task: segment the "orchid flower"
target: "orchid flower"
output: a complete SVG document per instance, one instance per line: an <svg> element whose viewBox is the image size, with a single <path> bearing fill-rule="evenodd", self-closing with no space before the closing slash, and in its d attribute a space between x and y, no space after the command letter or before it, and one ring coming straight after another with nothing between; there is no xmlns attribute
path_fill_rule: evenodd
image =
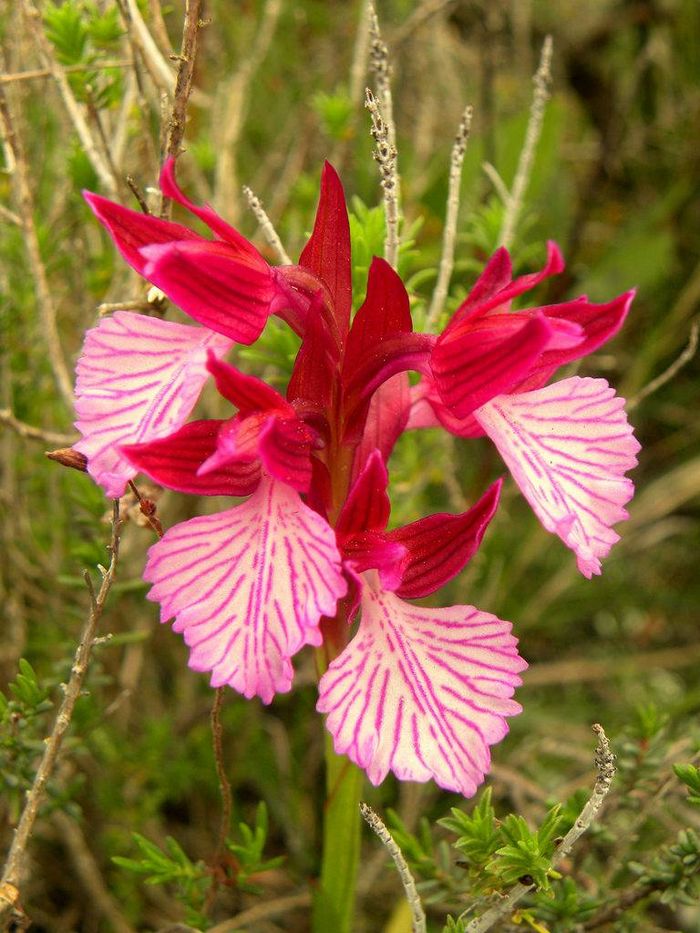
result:
<svg viewBox="0 0 700 933"><path fill-rule="evenodd" d="M592 352L616 334L622 326L634 296L633 290L603 304L594 304L583 297L560 304L511 312L510 302L564 267L559 249L550 242L546 265L540 272L513 279L510 257L504 248L498 250L435 344L430 357L430 368L413 392L408 428L440 425L460 437L474 437L485 434L494 442L513 477L545 528L556 534L575 552L579 569L587 577L600 573L600 561L620 537L611 526L628 517L624 507L633 494L633 484L624 474L636 465L639 447L623 409L624 402L603 379L574 376L546 385L557 369Z"/></svg>
<svg viewBox="0 0 700 933"><path fill-rule="evenodd" d="M96 194L85 193L86 200L128 263L203 327L184 325L121 310L87 332L77 371L76 395L77 427L82 436L75 448L88 458L88 472L109 496L120 496L135 473L118 446L165 437L185 424L209 375L206 366L209 351L222 358L235 343L251 344L259 337L270 314L278 314L302 334L312 297L324 287L302 264L298 267L270 267L255 247L207 206L199 207L188 200L176 184L172 158L164 166L160 181L162 192L207 225L215 238L210 240L182 225L133 211Z"/></svg>

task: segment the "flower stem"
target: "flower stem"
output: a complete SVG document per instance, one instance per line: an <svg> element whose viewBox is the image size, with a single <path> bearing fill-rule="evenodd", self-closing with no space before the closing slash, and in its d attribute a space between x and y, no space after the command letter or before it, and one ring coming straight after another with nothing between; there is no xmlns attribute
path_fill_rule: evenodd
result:
<svg viewBox="0 0 700 933"><path fill-rule="evenodd" d="M360 850L361 826L359 805L363 784L363 772L343 756L335 755L331 736L326 732L325 741L326 780L327 795L324 813L323 849L320 885L315 895L312 927L313 933L351 933L354 913L356 884Z"/></svg>

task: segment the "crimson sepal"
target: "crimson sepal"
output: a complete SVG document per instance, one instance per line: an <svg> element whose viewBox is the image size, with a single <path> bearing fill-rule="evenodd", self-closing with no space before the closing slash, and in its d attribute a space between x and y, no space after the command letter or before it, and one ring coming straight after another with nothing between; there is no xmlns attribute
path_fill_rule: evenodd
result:
<svg viewBox="0 0 700 933"><path fill-rule="evenodd" d="M464 302L456 310L446 330L450 330L460 322L467 319L471 320L496 310L509 310L511 301L525 292L531 290L545 279L563 271L565 264L558 245L551 241L547 242L547 259L542 270L512 279L512 264L507 250L502 246L495 252Z"/></svg>
<svg viewBox="0 0 700 933"><path fill-rule="evenodd" d="M220 427L225 423L219 420L203 420L190 423L168 437L148 443L121 446L121 451L134 467L162 485L180 492L203 495L245 496L251 494L257 486L261 475L259 459L229 463L202 474L197 473L201 465L216 453Z"/></svg>
<svg viewBox="0 0 700 933"><path fill-rule="evenodd" d="M487 317L453 330L449 327L438 340L430 361L433 377L442 400L459 419L464 418L496 396L507 392L527 378L554 333L554 328L542 314L528 318L517 314L514 321L502 314L500 326Z"/></svg>
<svg viewBox="0 0 700 933"><path fill-rule="evenodd" d="M312 405L320 415L326 412L331 403L333 391L338 379L339 350L336 341L332 338L322 311L323 296L319 291L313 298L310 305L305 334L297 355L287 390L287 399L291 402L301 402L305 406Z"/></svg>
<svg viewBox="0 0 700 933"><path fill-rule="evenodd" d="M377 449L381 452L383 460L387 462L399 437L408 426L411 407L411 394L408 376L405 372L394 375L380 386L373 395L370 402L360 443L356 448L352 471L353 478L359 474L372 450Z"/></svg>
<svg viewBox="0 0 700 933"><path fill-rule="evenodd" d="M344 540L342 546L343 559L348 562L353 574L358 575L367 570L377 569L383 586L388 590L395 591L401 584L407 552L406 546L380 532L367 531L363 533L354 534Z"/></svg>
<svg viewBox="0 0 700 933"><path fill-rule="evenodd" d="M384 531L389 519L391 507L387 492L388 476L385 464L379 450L373 450L354 483L339 515L336 525L336 532L339 538L368 531Z"/></svg>
<svg viewBox="0 0 700 933"><path fill-rule="evenodd" d="M387 533L387 539L406 548L407 553L403 563L401 581L396 590L397 595L403 598L413 599L426 596L434 592L458 574L477 551L486 529L497 509L502 483L499 478L472 508L460 515L444 514L435 514Z"/></svg>
<svg viewBox="0 0 700 933"><path fill-rule="evenodd" d="M265 412L273 410L294 416L294 409L275 389L256 377L244 374L233 366L219 359L213 352L208 352L207 369L214 377L218 392L235 406L243 416L259 411Z"/></svg>
<svg viewBox="0 0 700 933"><path fill-rule="evenodd" d="M334 168L326 161L322 172L319 203L312 234L300 257L299 265L309 270L325 284L331 294L341 343L345 340L349 328L352 300L351 256L349 221L342 184Z"/></svg>

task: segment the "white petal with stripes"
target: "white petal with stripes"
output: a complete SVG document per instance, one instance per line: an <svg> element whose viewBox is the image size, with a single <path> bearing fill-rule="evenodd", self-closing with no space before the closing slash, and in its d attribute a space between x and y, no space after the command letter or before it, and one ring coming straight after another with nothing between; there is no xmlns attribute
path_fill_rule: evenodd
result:
<svg viewBox="0 0 700 933"><path fill-rule="evenodd" d="M623 407L625 403L603 379L573 377L532 392L494 398L473 414L495 444L519 487L546 529L558 535L576 554L579 570L587 577L600 573L600 558L605 557L620 536L611 527L628 516L624 506L633 495L633 483L623 475L636 465L639 447Z"/></svg>
<svg viewBox="0 0 700 933"><path fill-rule="evenodd" d="M205 328L178 324L139 314L121 311L104 320L87 332L82 354L77 366L76 409L78 416L76 426L83 436L74 447L88 458L88 472L110 497L122 496L126 484L137 472L119 451L119 445L160 439L179 429L187 420L209 375L206 366L208 348L220 357L233 345L231 340Z"/></svg>
<svg viewBox="0 0 700 933"><path fill-rule="evenodd" d="M322 637L318 627L321 615L334 615L337 599L345 595L347 585L342 573L334 533L325 520L302 502L297 492L287 485L264 476L256 492L244 503L222 513L194 518L171 528L150 550L144 578L153 585L147 597L161 604L161 622L175 617L174 630L182 633L191 650L189 664L193 670L211 672L211 685L217 687L227 684L249 698L257 694L267 704L275 693L289 691L293 679L290 658L306 644L319 645Z"/></svg>
<svg viewBox="0 0 700 933"><path fill-rule="evenodd" d="M490 745L500 741L509 729L504 718L519 713L522 708L511 698L526 663L519 657L510 624L468 605L437 609L415 606L382 589L376 571L363 573L362 616L356 636L320 679L318 710L328 714L326 722L338 754L344 754L366 771L371 782L378 785L391 770L399 779L421 781L432 779L443 788L472 796L490 766Z"/></svg>

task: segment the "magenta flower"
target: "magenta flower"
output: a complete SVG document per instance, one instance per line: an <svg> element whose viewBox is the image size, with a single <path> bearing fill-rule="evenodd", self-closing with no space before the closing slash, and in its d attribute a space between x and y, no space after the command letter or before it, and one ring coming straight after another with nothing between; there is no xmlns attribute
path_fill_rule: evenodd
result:
<svg viewBox="0 0 700 933"><path fill-rule="evenodd" d="M620 537L611 527L629 516L623 507L633 495L633 483L623 474L636 465L639 447L623 409L624 402L603 379L572 377L546 385L557 368L591 353L616 334L624 322L635 292L628 292L605 304L593 304L584 297L561 304L510 312L511 301L564 267L558 248L550 242L546 267L540 272L513 280L510 259L505 249L498 249L468 296L439 337L430 358L430 370L414 391L409 427L423 427L439 424L458 436L471 437L487 434L497 447L510 472L545 528L559 536L576 554L579 570L587 577L600 572L600 561Z"/></svg>
<svg viewBox="0 0 700 933"><path fill-rule="evenodd" d="M206 240L184 227L135 213L91 194L87 198L128 262L203 326L190 327L121 311L88 333L78 369L78 424L91 473L110 495L120 495L127 480L140 470L162 485L184 493L247 497L242 504L174 526L150 549L145 574L162 617L185 637L193 670L210 673L212 686L226 685L266 703L292 686L294 655L308 644L321 649L318 711L323 712L337 753L346 755L378 783L391 771L402 779L433 780L448 789L472 795L489 767L490 747L507 733L507 718L521 710L512 697L526 663L518 655L510 624L470 605L428 609L410 602L438 591L471 560L499 503L500 479L465 513L433 515L390 531L387 462L397 438L407 428L439 423L460 436L490 435L542 522L575 550L583 573L597 572L632 489L623 473L633 465L637 446L615 393L601 380L576 378L545 386L556 368L593 350L619 329L632 297L630 293L604 306L581 300L513 313L509 302L562 266L554 246L542 273L513 280L507 252L499 251L440 337L413 333L408 294L396 272L380 258L370 265L365 302L352 318L350 238L343 188L332 167L325 165L314 231L296 266L271 268L252 245L208 208L195 207L176 187L170 162L160 178L163 191L208 224L216 239ZM302 338L285 396L221 359L233 342L250 343L259 336L270 313L280 315ZM233 409L229 418L186 421L209 374ZM421 382L410 390L407 372L421 373ZM360 612L359 628L352 640L350 624Z"/></svg>

